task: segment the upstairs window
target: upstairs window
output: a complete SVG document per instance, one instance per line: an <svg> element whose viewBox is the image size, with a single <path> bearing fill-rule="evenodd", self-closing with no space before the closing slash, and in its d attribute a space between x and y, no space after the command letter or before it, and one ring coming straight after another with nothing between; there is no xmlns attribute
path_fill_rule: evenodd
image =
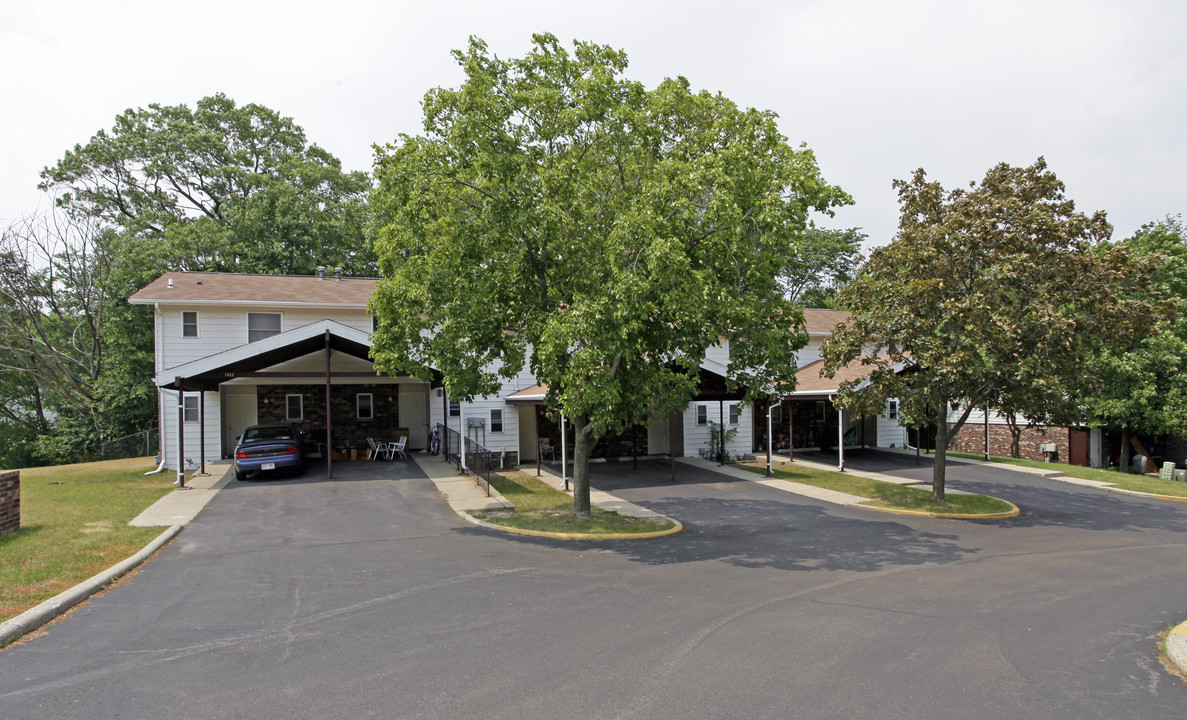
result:
<svg viewBox="0 0 1187 720"><path fill-rule="evenodd" d="M198 311L181 311L181 334L183 338L195 338L199 337L198 330Z"/></svg>
<svg viewBox="0 0 1187 720"><path fill-rule="evenodd" d="M275 313L247 312L248 342L254 342L282 333L282 313Z"/></svg>

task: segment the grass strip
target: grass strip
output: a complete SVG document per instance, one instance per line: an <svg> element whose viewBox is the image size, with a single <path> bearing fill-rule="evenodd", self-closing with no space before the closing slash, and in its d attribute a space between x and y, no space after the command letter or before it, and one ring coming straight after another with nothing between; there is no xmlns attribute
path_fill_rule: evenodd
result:
<svg viewBox="0 0 1187 720"><path fill-rule="evenodd" d="M160 533L162 528L134 528L126 523L172 489L172 474L143 475L153 467L150 457L20 470L21 530L0 538L0 621L7 620L136 553Z"/></svg>
<svg viewBox="0 0 1187 720"><path fill-rule="evenodd" d="M947 494L944 503L933 503L931 489L901 485L850 474L805 468L783 469L774 470L774 477L825 489L846 493L870 499L869 506L926 512L962 514L992 514L1009 512L1014 509L1009 503L993 497L971 494ZM765 467L744 466L749 470L765 475Z"/></svg>
<svg viewBox="0 0 1187 720"><path fill-rule="evenodd" d="M494 524L521 529L545 532L598 534L647 533L665 530L675 526L671 521L646 518L637 518L595 508L587 519L574 515L572 497L523 472L516 471L492 475L490 484L515 506L515 511L499 510L474 513L475 517Z"/></svg>
<svg viewBox="0 0 1187 720"><path fill-rule="evenodd" d="M1187 497L1187 483L1161 479L1156 476L1120 472L1115 469L1096 469L1087 467L1014 458L991 456L990 462L1058 471L1072 477L1109 483L1119 488L1139 492L1178 497ZM947 454L954 457L980 460L984 460L984 454L958 453L949 451Z"/></svg>

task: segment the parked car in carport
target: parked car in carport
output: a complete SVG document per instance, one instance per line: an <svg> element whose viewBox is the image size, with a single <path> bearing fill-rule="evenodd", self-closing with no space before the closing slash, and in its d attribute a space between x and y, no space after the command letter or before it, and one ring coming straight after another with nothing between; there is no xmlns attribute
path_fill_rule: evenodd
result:
<svg viewBox="0 0 1187 720"><path fill-rule="evenodd" d="M234 453L234 468L236 480L244 481L251 472L269 472L290 470L299 476L305 473L305 456L302 437L291 425L283 424L249 426L241 435Z"/></svg>

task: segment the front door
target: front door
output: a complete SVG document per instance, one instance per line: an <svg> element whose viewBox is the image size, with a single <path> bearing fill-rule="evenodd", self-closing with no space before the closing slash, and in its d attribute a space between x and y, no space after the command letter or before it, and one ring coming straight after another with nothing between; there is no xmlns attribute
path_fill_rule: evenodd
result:
<svg viewBox="0 0 1187 720"><path fill-rule="evenodd" d="M224 457L232 457L238 438L247 427L257 424L258 420L257 409L257 397L254 391L250 393L223 394L225 399L224 426L223 442L224 446Z"/></svg>

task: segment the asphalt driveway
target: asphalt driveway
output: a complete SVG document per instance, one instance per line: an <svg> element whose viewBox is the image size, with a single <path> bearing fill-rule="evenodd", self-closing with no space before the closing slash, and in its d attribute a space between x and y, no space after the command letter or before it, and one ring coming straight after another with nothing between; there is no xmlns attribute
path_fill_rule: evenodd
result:
<svg viewBox="0 0 1187 720"><path fill-rule="evenodd" d="M699 469L678 466L678 483L667 482L667 463L595 465L594 485L685 522L685 533L649 541L567 542L508 535L466 524L445 508L430 481L411 463L355 463L336 467L336 476L231 484L139 577L97 599L32 642L0 653L0 707L5 717L638 718L1147 718L1180 716L1187 707L1187 686L1158 666L1155 635L1187 616L1187 506L1076 488L1032 476L954 467L952 485L1007 497L1024 509L1015 520L977 522L891 516L819 502Z"/></svg>

